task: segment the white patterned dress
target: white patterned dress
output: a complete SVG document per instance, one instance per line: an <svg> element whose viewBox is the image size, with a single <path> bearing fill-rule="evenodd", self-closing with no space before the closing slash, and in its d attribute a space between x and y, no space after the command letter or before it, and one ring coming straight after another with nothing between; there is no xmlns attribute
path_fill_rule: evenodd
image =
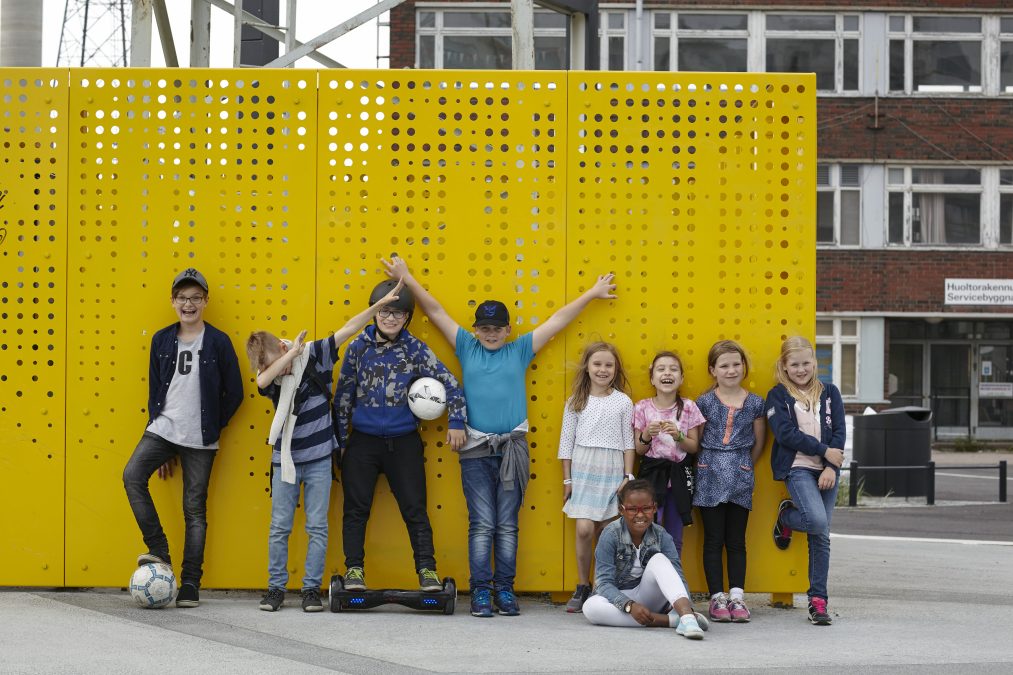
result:
<svg viewBox="0 0 1013 675"><path fill-rule="evenodd" d="M618 515L618 501L616 492L624 477L624 452L634 449L632 419L634 406L630 397L614 389L609 395L600 397L590 396L584 410L574 413L568 400L563 416L558 458L571 460L572 493L562 510L571 518L602 522Z"/></svg>

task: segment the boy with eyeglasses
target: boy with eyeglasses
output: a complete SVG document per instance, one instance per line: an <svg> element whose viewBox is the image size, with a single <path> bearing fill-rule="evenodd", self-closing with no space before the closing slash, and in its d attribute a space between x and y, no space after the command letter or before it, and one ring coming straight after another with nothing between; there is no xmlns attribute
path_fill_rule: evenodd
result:
<svg viewBox="0 0 1013 675"><path fill-rule="evenodd" d="M414 310L414 298L406 286L398 292L398 299L377 311L373 325L369 326L347 346L340 372L336 394L344 505L343 510L343 541L346 569L344 585L347 590L365 590L364 559L365 533L379 474L385 473L408 532L421 591L438 592L443 588L437 573L432 531L426 508L426 480L422 440L418 430L418 420L409 410L407 395L410 384L419 377L434 377L443 384L447 392L448 422L447 442L456 451L465 440L465 402L457 381L427 345L409 333L407 327ZM400 283L387 279L373 289L369 301L371 305Z"/></svg>
<svg viewBox="0 0 1013 675"><path fill-rule="evenodd" d="M161 479L169 478L178 457L182 465L185 535L182 567L176 607L198 607L207 527L206 508L209 480L221 432L238 408L243 398L242 379L236 354L228 335L204 321L203 316L209 297L207 280L197 269L189 268L177 274L172 284L171 302L180 321L158 331L152 338L149 361L149 424L124 469L123 480L130 505L148 550L137 558L138 566L151 562L171 565L168 543L149 491L149 479L157 471Z"/></svg>

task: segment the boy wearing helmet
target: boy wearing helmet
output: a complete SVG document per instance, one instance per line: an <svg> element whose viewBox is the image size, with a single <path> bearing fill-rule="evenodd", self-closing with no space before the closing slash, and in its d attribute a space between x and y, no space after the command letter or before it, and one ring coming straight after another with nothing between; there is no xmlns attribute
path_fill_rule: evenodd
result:
<svg viewBox="0 0 1013 675"><path fill-rule="evenodd" d="M410 384L419 377L437 378L446 388L448 413L448 443L455 451L464 444L466 418L464 397L456 379L427 345L406 331L415 307L413 294L406 288L401 288L398 299L377 311L374 320L347 348L340 372L336 394L344 503L343 514L343 542L346 568L345 589L365 591L364 562L365 531L379 474L385 473L408 531L421 590L431 592L443 590L436 568L432 531L426 508L426 482L422 439L418 432L418 421L409 409L407 395ZM395 287L396 281L387 279L376 286L370 296L370 305Z"/></svg>

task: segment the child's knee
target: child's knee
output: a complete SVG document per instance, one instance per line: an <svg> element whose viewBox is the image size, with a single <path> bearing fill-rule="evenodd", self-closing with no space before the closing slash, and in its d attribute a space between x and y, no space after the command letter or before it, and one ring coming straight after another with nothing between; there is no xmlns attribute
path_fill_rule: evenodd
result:
<svg viewBox="0 0 1013 675"><path fill-rule="evenodd" d="M615 607L602 596L597 595L593 595L584 602L582 607L582 611L586 619L594 624L600 624L607 623L606 618L610 614L615 614Z"/></svg>

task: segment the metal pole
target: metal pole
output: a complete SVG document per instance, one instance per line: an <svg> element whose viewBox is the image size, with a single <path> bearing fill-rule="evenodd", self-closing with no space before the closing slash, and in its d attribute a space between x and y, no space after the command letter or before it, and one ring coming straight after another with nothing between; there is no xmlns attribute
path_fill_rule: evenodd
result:
<svg viewBox="0 0 1013 675"><path fill-rule="evenodd" d="M129 64L132 67L151 67L152 0L132 0L130 49Z"/></svg>
<svg viewBox="0 0 1013 675"><path fill-rule="evenodd" d="M38 0L1 0L0 7L2 14L0 21L0 66L13 67L37 67L42 65L42 47L43 3Z"/></svg>
<svg viewBox="0 0 1013 675"><path fill-rule="evenodd" d="M533 0L511 0L512 13L512 69L517 70L531 70L535 69L534 58L533 23Z"/></svg>
<svg viewBox="0 0 1013 675"><path fill-rule="evenodd" d="M207 0L191 0L191 32L190 55L190 67L210 67L210 33L211 7Z"/></svg>
<svg viewBox="0 0 1013 675"><path fill-rule="evenodd" d="M1007 460L1003 460L999 462L999 502L1007 502Z"/></svg>
<svg viewBox="0 0 1013 675"><path fill-rule="evenodd" d="M926 493L926 501L927 505L935 505L935 461L929 461L926 465L926 482L927 486Z"/></svg>
<svg viewBox="0 0 1013 675"><path fill-rule="evenodd" d="M285 53L289 53L296 48L296 0L287 0L286 7L286 17L285 44ZM289 67L295 67L293 62Z"/></svg>
<svg viewBox="0 0 1013 675"><path fill-rule="evenodd" d="M859 464L855 461L851 461L850 466L849 495L849 506L853 507L857 505L858 487L858 470Z"/></svg>
<svg viewBox="0 0 1013 675"><path fill-rule="evenodd" d="M164 0L154 0L153 7L154 15L159 36L164 59L166 63L167 67L179 68L179 63L168 15Z"/></svg>
<svg viewBox="0 0 1013 675"><path fill-rule="evenodd" d="M233 68L241 68L242 31L243 23L243 0L235 0L234 5L234 41Z"/></svg>

